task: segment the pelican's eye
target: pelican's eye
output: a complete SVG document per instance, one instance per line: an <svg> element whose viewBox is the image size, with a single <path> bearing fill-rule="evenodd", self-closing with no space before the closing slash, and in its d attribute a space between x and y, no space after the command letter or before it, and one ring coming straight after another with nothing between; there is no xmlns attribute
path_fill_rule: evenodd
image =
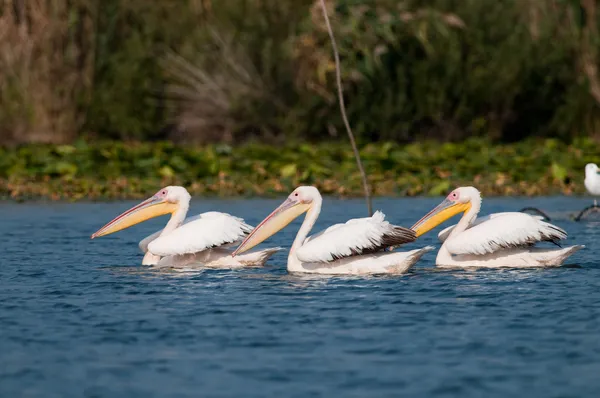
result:
<svg viewBox="0 0 600 398"><path fill-rule="evenodd" d="M449 199L454 201L458 200L459 197L458 193L454 191L455 192L453 192L449 195Z"/></svg>

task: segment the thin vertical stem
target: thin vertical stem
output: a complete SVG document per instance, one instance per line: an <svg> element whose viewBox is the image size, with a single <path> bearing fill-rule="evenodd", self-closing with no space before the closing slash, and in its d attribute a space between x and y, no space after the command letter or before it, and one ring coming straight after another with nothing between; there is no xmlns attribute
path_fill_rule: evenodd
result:
<svg viewBox="0 0 600 398"><path fill-rule="evenodd" d="M332 45L334 55L335 63L337 87L340 110L345 126L354 154L361 175L369 216L372 216L372 207L370 191L366 174L364 170L358 149L355 140L354 136L347 118L343 94L339 55L336 42L330 22L326 7L325 0L320 0L325 21Z"/></svg>

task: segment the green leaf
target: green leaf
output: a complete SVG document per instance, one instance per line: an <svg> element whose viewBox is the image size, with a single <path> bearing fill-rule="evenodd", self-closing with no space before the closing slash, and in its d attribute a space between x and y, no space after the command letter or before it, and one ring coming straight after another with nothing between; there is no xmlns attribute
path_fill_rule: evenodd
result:
<svg viewBox="0 0 600 398"><path fill-rule="evenodd" d="M55 171L59 174L64 176L65 175L75 175L77 172L77 166L71 163L65 162L58 162L55 167Z"/></svg>
<svg viewBox="0 0 600 398"><path fill-rule="evenodd" d="M450 188L450 182L447 180L445 180L440 182L433 187L429 190L429 195L436 196L440 196L445 194Z"/></svg>
<svg viewBox="0 0 600 398"><path fill-rule="evenodd" d="M559 181L563 181L566 179L567 175L567 170L562 166L556 163L553 163L551 168L553 177L557 180Z"/></svg>
<svg viewBox="0 0 600 398"><path fill-rule="evenodd" d="M297 170L297 168L296 164L289 164L287 165L282 167L280 171L280 175L284 178L288 178L296 174Z"/></svg>
<svg viewBox="0 0 600 398"><path fill-rule="evenodd" d="M76 149L74 146L68 145L60 145L56 147L56 152L61 155L67 155L72 153L76 151Z"/></svg>
<svg viewBox="0 0 600 398"><path fill-rule="evenodd" d="M173 170L170 166L166 165L168 166L163 166L159 171L159 175L163 177L167 177L170 178L174 176L175 174Z"/></svg>

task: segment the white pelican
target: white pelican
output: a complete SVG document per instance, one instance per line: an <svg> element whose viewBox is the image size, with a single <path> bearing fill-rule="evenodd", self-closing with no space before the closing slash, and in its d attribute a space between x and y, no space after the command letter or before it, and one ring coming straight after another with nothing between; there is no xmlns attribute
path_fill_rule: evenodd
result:
<svg viewBox="0 0 600 398"><path fill-rule="evenodd" d="M596 164L592 163L588 163L585 167L585 175L584 184L588 192L592 195L596 196L600 195L600 173ZM583 217L589 213L598 212L600 208L597 203L597 199L595 197L593 205L589 206L585 208L575 217L575 221L580 221Z"/></svg>
<svg viewBox="0 0 600 398"><path fill-rule="evenodd" d="M142 240L138 245L145 254L142 265L177 266L198 263L208 267L237 267L253 265L263 265L269 257L282 248L274 248L253 252L233 259L228 248L238 243L252 231L252 227L245 223L243 219L222 212L207 212L185 219L191 197L185 188L178 186L167 186L148 199L121 214L92 235L92 239L119 231L151 218L171 213L170 219L164 229L158 231Z"/></svg>
<svg viewBox="0 0 600 398"><path fill-rule="evenodd" d="M585 175L584 184L587 190L591 195L598 196L600 195L600 173L596 164L592 163L588 163L585 167ZM598 200L594 199L594 206L597 207L597 201Z"/></svg>
<svg viewBox="0 0 600 398"><path fill-rule="evenodd" d="M440 232L439 239L443 242L436 259L436 265L455 267L518 267L559 266L571 255L584 247L580 245L557 249L550 249L531 247L539 242L546 241L555 243L567 237L567 233L559 227L543 221L541 217L519 212L508 212L491 214L485 217L476 218L481 206L481 195L475 187L460 187L451 192L446 199L415 224L412 228L418 237L422 235L458 213L464 213L459 223Z"/></svg>
<svg viewBox="0 0 600 398"><path fill-rule="evenodd" d="M385 215L378 210L372 217L352 219L344 224L336 224L313 236L306 238L315 223L321 210L322 198L318 190L311 186L302 186L295 189L282 204L261 222L234 252L233 257L243 253L270 237L285 227L294 219L306 212L306 217L296 236L288 256L287 269L291 272L330 274L368 274L401 273L406 272L424 253L433 250L432 246L407 252L387 252L383 250L394 246L414 241L416 237L413 231L403 227L393 225L384 220Z"/></svg>

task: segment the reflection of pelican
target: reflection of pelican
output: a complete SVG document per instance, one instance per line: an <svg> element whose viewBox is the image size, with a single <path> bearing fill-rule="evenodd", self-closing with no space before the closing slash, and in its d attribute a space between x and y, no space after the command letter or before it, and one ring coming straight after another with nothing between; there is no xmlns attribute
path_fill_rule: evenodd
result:
<svg viewBox="0 0 600 398"><path fill-rule="evenodd" d="M460 187L450 193L444 201L420 220L412 228L419 237L451 217L461 212L465 213L459 223L441 232L439 238L443 242L436 259L436 265L442 266L511 267L554 266L561 265L567 257L584 247L580 245L557 249L547 249L532 247L535 243L545 241L556 242L567 237L567 233L558 227L543 221L538 217L518 212L497 213L475 219L481 207L481 199L479 191L472 187Z"/></svg>
<svg viewBox="0 0 600 398"><path fill-rule="evenodd" d="M598 196L600 195L600 173L597 165L593 163L588 163L585 167L585 175L584 184L587 190L591 195ZM589 206L584 209L576 216L575 221L579 221L582 217L588 213L595 212L599 211L600 208L597 203L597 199L595 197L593 205Z"/></svg>
<svg viewBox="0 0 600 398"><path fill-rule="evenodd" d="M263 265L269 257L280 248L276 248L253 252L236 258L231 258L231 251L227 249L240 241L251 232L252 227L239 218L221 212L207 212L185 219L189 207L190 195L184 187L170 186L159 190L155 195L120 215L92 235L91 239L119 231L151 218L167 214L172 214L165 228L147 237L140 242L139 247L145 254L142 264L168 266L183 265L191 263L200 263L209 267L234 267L252 265Z"/></svg>
<svg viewBox="0 0 600 398"><path fill-rule="evenodd" d="M281 205L259 224L234 252L235 256L248 250L270 237L285 227L294 219L306 212L307 214L290 250L288 260L288 271L293 272L332 274L370 274L406 272L424 253L433 249L433 246L407 252L384 252L386 248L414 241L416 237L414 232L408 229L393 225L384 220L384 215L378 211L371 217L350 220L346 223L333 225L320 233L306 238L315 223L321 210L322 198L316 187L304 186L296 188Z"/></svg>

